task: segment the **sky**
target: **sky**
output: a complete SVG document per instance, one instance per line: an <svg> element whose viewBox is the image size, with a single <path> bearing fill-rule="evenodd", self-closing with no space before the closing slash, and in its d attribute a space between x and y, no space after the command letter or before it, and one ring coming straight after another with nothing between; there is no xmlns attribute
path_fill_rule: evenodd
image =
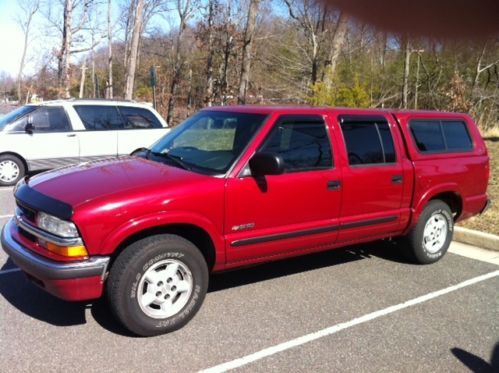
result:
<svg viewBox="0 0 499 373"><path fill-rule="evenodd" d="M24 41L23 33L15 21L14 16L12 16L18 12L18 5L17 1L7 0L0 0L0 72L6 72L13 76L16 76L18 71L22 52L22 48Z"/></svg>
<svg viewBox="0 0 499 373"><path fill-rule="evenodd" d="M21 11L17 0L0 0L0 73L7 73L13 77L17 77L24 44L24 35L16 20ZM30 34L31 35L24 75L31 75L35 73L39 67L43 56L54 49L59 47L60 40L55 35L54 30L47 26L47 22L44 15L38 12L35 16ZM113 8L113 18L115 23L118 18L120 4L124 0L115 0ZM107 12L107 5L103 2L103 6L99 11ZM102 19L106 19L106 15L101 15Z"/></svg>

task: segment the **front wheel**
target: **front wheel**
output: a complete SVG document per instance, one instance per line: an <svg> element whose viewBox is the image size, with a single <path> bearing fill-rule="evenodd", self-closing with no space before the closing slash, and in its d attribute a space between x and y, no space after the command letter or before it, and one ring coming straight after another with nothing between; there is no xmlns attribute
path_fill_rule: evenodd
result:
<svg viewBox="0 0 499 373"><path fill-rule="evenodd" d="M448 205L440 200L431 200L425 207L415 227L413 227L407 237L407 244L406 251L410 258L420 264L428 264L433 263L442 258L447 251L452 240L453 230L453 219L451 211Z"/></svg>
<svg viewBox="0 0 499 373"><path fill-rule="evenodd" d="M16 184L25 174L25 168L22 160L13 155L8 154L0 156L0 186L11 186Z"/></svg>
<svg viewBox="0 0 499 373"><path fill-rule="evenodd" d="M181 237L174 235L156 235L136 242L128 247L119 255L111 269L107 284L108 297L112 311L123 325L132 332L140 336L151 336L170 332L180 328L193 318L203 302L208 286L208 270L205 259L198 249L190 242Z"/></svg>

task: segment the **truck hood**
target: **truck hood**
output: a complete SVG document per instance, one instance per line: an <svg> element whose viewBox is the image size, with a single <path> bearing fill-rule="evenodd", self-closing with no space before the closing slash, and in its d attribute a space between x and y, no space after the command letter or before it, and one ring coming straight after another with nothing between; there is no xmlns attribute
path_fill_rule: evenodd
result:
<svg viewBox="0 0 499 373"><path fill-rule="evenodd" d="M167 188L173 188L182 184L190 183L210 177L160 163L135 157L124 157L122 158L84 163L50 171L37 175L29 179L28 185L36 191L48 196L66 203L74 207L90 202L98 198L104 198L109 195L125 193L131 191L144 190L160 186L163 190Z"/></svg>

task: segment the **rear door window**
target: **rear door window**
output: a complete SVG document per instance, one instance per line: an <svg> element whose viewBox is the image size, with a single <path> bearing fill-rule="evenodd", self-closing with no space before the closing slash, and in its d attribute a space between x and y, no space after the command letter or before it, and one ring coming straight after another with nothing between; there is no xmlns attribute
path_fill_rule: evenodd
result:
<svg viewBox="0 0 499 373"><path fill-rule="evenodd" d="M473 146L472 142L465 123L461 121L422 120L412 120L409 125L411 133L418 149L422 152L447 152L471 150Z"/></svg>
<svg viewBox="0 0 499 373"><path fill-rule="evenodd" d="M347 151L349 164L353 166L392 163L396 162L396 157L393 139L388 123L385 118L355 117L340 117L340 123Z"/></svg>
<svg viewBox="0 0 499 373"><path fill-rule="evenodd" d="M123 129L124 125L122 117L116 107L112 106L84 105L75 105L74 107L82 122L86 129L91 131L94 130L116 130Z"/></svg>
<svg viewBox="0 0 499 373"><path fill-rule="evenodd" d="M131 107L119 106L118 108L123 117L124 121L124 129L141 129L162 128L161 124L157 118L152 112L148 110L143 108Z"/></svg>

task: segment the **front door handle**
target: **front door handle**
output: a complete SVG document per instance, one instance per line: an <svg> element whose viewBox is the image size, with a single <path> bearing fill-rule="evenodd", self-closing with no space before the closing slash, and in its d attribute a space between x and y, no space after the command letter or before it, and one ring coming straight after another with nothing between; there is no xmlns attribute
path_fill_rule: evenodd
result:
<svg viewBox="0 0 499 373"><path fill-rule="evenodd" d="M332 180L327 182L327 189L330 190L339 190L341 187L341 182L337 180Z"/></svg>
<svg viewBox="0 0 499 373"><path fill-rule="evenodd" d="M397 184L401 184L403 180L403 176L401 175L394 175L396 176L392 176L392 183Z"/></svg>
<svg viewBox="0 0 499 373"><path fill-rule="evenodd" d="M67 137L76 137L76 134L72 133L68 134L67 133Z"/></svg>

